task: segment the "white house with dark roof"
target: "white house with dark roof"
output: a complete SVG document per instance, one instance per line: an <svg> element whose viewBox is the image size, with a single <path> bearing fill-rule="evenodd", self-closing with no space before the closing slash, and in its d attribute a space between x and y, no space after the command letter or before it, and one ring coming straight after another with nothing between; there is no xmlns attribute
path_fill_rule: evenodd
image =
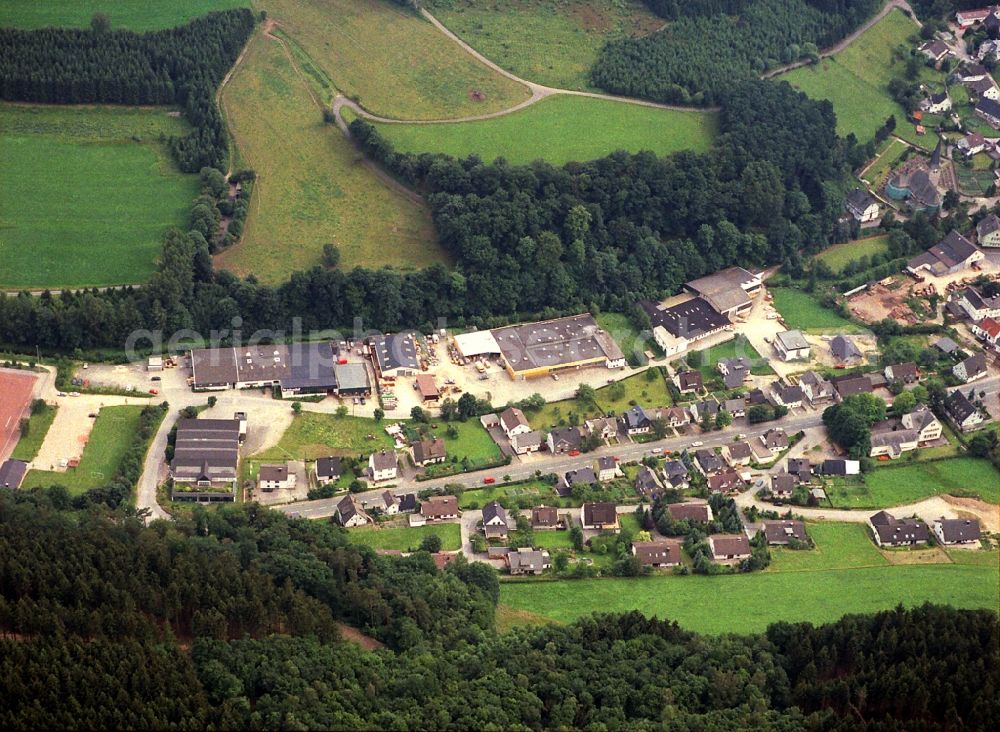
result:
<svg viewBox="0 0 1000 732"><path fill-rule="evenodd" d="M969 316L973 321L979 321L986 317L1000 318L1000 296L984 297L979 291L972 287L968 287L963 290L957 301L959 305Z"/></svg>
<svg viewBox="0 0 1000 732"><path fill-rule="evenodd" d="M597 471L598 480L601 482L608 482L622 475L617 462L613 456L600 456L597 461L598 468Z"/></svg>
<svg viewBox="0 0 1000 732"><path fill-rule="evenodd" d="M801 386L787 385L780 383L775 383L772 388L773 397L775 402L790 409L802 406L805 396Z"/></svg>
<svg viewBox="0 0 1000 732"><path fill-rule="evenodd" d="M519 408L513 407L509 407L500 414L500 424L509 440L519 434L524 434L531 431L531 427L523 412Z"/></svg>
<svg viewBox="0 0 1000 732"><path fill-rule="evenodd" d="M909 260L907 264L907 271L919 277L922 271L937 276L942 276L959 272L984 259L984 254L962 235L953 230L945 238L925 252Z"/></svg>
<svg viewBox="0 0 1000 732"><path fill-rule="evenodd" d="M314 469L314 473L318 483L328 483L339 479L342 473L341 461L340 457L331 456L317 459Z"/></svg>
<svg viewBox="0 0 1000 732"><path fill-rule="evenodd" d="M336 513L337 522L342 526L346 528L350 528L363 525L370 522L370 518L356 503L353 495L346 496L338 503Z"/></svg>
<svg viewBox="0 0 1000 732"><path fill-rule="evenodd" d="M783 361L788 361L804 359L808 359L810 355L810 347L800 330L790 330L777 333L774 339L774 346L777 352Z"/></svg>
<svg viewBox="0 0 1000 732"><path fill-rule="evenodd" d="M954 365L952 371L954 376L965 383L969 383L984 377L987 375L987 363L985 353L978 352Z"/></svg>
<svg viewBox="0 0 1000 732"><path fill-rule="evenodd" d="M504 508L495 500L483 506L482 513L482 520L484 533L487 539L493 538L502 539L507 538L508 532L508 519Z"/></svg>
<svg viewBox="0 0 1000 732"><path fill-rule="evenodd" d="M391 450L383 450L370 454L368 463L370 478L376 483L384 481L396 479L397 475L397 460L396 453Z"/></svg>
<svg viewBox="0 0 1000 732"><path fill-rule="evenodd" d="M296 481L296 475L294 471L290 470L288 464L265 464L260 466L258 474L258 488L263 491L267 492L271 492L275 490L290 489L294 488Z"/></svg>
<svg viewBox="0 0 1000 732"><path fill-rule="evenodd" d="M929 114L941 114L950 110L952 106L951 100L946 91L931 95L920 102L919 106L921 110Z"/></svg>
<svg viewBox="0 0 1000 732"><path fill-rule="evenodd" d="M974 430L984 424L985 418L981 411L969 399L960 389L956 389L948 397L945 402L945 410L948 417L961 431L966 432Z"/></svg>
<svg viewBox="0 0 1000 732"><path fill-rule="evenodd" d="M989 247L991 248L1000 247L1000 218L994 213L990 213L978 223L976 227L977 233L977 243L982 247Z"/></svg>
<svg viewBox="0 0 1000 732"><path fill-rule="evenodd" d="M948 519L943 517L934 521L933 528L934 533L940 542L945 545L971 544L979 541L981 537L981 529L978 519Z"/></svg>
<svg viewBox="0 0 1000 732"><path fill-rule="evenodd" d="M831 401L834 396L834 389L832 384L815 372L808 372L799 379L799 385L807 399L814 405L822 402Z"/></svg>
<svg viewBox="0 0 1000 732"><path fill-rule="evenodd" d="M865 223L877 220L879 216L880 210L877 200L867 191L858 186L848 193L845 200L845 206L848 211L855 219L861 223Z"/></svg>
<svg viewBox="0 0 1000 732"><path fill-rule="evenodd" d="M955 146L958 152L964 155L965 157L970 158L984 150L986 145L985 137L981 133L973 132L960 139Z"/></svg>

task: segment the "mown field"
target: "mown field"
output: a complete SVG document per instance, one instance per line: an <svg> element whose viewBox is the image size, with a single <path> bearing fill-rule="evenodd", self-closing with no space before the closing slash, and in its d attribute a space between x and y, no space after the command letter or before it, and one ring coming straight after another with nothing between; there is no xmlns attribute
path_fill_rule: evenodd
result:
<svg viewBox="0 0 1000 732"><path fill-rule="evenodd" d="M508 108L528 98L530 94L525 87L502 76L472 57L428 22L410 10L387 0L256 0L255 7L266 10L332 80L339 91L352 98L373 113L397 119L442 119L474 115Z"/></svg>
<svg viewBox="0 0 1000 732"><path fill-rule="evenodd" d="M351 542L368 546L375 549L388 549L404 551L417 550L426 536L435 535L442 539L442 551L457 551L461 546L460 526L456 524L439 524L420 527L392 527L386 528L367 526L349 529Z"/></svg>
<svg viewBox="0 0 1000 732"><path fill-rule="evenodd" d="M420 268L444 259L427 208L407 193L389 185L362 162L361 155L335 127L324 123L307 81L300 76L280 43L257 34L251 41L244 61L223 91L222 102L242 163L256 169L258 177L242 242L216 256L215 265L241 275L254 274L261 282L276 283L287 279L291 273L321 264L323 246L329 242L341 249L341 266Z"/></svg>
<svg viewBox="0 0 1000 732"><path fill-rule="evenodd" d="M487 162L502 157L515 164L524 164L540 158L557 165L572 161L586 161L605 156L617 150L636 152L647 150L664 155L680 150L704 151L710 148L717 129L717 119L715 113L695 111L687 112L659 109L640 105L593 98L559 95L543 100L515 113L483 121L429 125L377 124L379 131L393 143L397 150L405 152L437 152L461 158L475 153Z"/></svg>
<svg viewBox="0 0 1000 732"><path fill-rule="evenodd" d="M0 26L30 29L46 27L88 27L95 12L103 12L109 16L112 28L122 28L139 31L153 30L173 27L212 11L249 6L249 0L0 0Z"/></svg>
<svg viewBox="0 0 1000 732"><path fill-rule="evenodd" d="M486 57L521 78L559 88L591 90L590 71L603 45L609 40L625 36L646 35L660 28L664 22L638 0L507 0L503 2L483 2L479 0L433 0L428 4L437 19Z"/></svg>
<svg viewBox="0 0 1000 732"><path fill-rule="evenodd" d="M540 410L526 414L533 428L539 429L568 424L571 414L575 414L581 423L585 419L612 414L619 415L630 407L633 402L648 408L672 406L672 400L663 378L658 371L653 370L651 378L645 371L596 390L595 402L584 402L579 399L562 400L548 403Z"/></svg>
<svg viewBox="0 0 1000 732"><path fill-rule="evenodd" d="M797 289L777 287L769 290L774 296L773 304L783 318L789 329L799 329L804 331L839 332L857 332L860 327L840 316L837 312L823 306L809 294Z"/></svg>
<svg viewBox="0 0 1000 732"><path fill-rule="evenodd" d="M877 159L864 173L863 179L872 186L876 188L895 166L902 156L909 148L907 144L896 138L890 138L888 143L880 153Z"/></svg>
<svg viewBox="0 0 1000 732"><path fill-rule="evenodd" d="M835 273L839 273L848 263L866 256L870 257L888 251L888 235L880 235L834 245L815 255L815 259L825 262Z"/></svg>
<svg viewBox="0 0 1000 732"><path fill-rule="evenodd" d="M52 471L30 470L25 477L23 488L47 487L54 484L64 485L71 494L81 494L91 489L104 485L114 477L122 460L130 446L139 424L142 406L115 406L102 408L99 412L78 466L61 473Z"/></svg>
<svg viewBox="0 0 1000 732"><path fill-rule="evenodd" d="M834 506L840 508L878 508L911 503L936 495L947 494L963 497L975 497L994 504L1000 503L1000 472L987 460L969 457L958 457L949 459L903 465L879 467L866 474L863 481L837 482L826 492Z"/></svg>
<svg viewBox="0 0 1000 732"><path fill-rule="evenodd" d="M198 192L197 176L179 173L160 137L185 133L186 124L163 109L76 107L40 107L0 104L0 282L0 288L56 288L141 283L152 274L166 229L187 224L191 202Z"/></svg>
<svg viewBox="0 0 1000 732"><path fill-rule="evenodd" d="M21 436L10 457L14 459L30 462L36 456L55 417L57 410L56 406L46 404L40 411L30 416L28 428L28 434Z"/></svg>
<svg viewBox="0 0 1000 732"><path fill-rule="evenodd" d="M879 551L870 537L866 525L859 523L817 522L806 524L807 532L816 545L812 550L795 550L779 547L771 547L772 563L766 572L793 572L885 566L890 564Z"/></svg>
<svg viewBox="0 0 1000 732"><path fill-rule="evenodd" d="M902 75L906 61L894 57L894 50L901 45L905 45L907 56L910 49L908 38L918 32L915 23L898 9L890 13L840 53L817 64L796 69L777 77L816 99L827 99L831 101L837 116L837 130L842 136L852 132L862 141L870 140L889 115L895 115L897 122L896 133L908 139L912 136L916 144L927 145L925 139L915 137L912 124L906 122L905 112L889 95L887 90L888 82L895 76ZM936 75L929 69L921 74L930 80Z"/></svg>

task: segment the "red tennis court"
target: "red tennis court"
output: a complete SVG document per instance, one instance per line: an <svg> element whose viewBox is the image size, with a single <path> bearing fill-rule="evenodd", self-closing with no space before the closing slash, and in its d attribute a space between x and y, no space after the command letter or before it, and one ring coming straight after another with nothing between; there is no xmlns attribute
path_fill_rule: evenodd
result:
<svg viewBox="0 0 1000 732"><path fill-rule="evenodd" d="M0 370L0 462L6 459L15 446L21 417L29 416L30 404L34 385L37 375L32 373L4 370Z"/></svg>

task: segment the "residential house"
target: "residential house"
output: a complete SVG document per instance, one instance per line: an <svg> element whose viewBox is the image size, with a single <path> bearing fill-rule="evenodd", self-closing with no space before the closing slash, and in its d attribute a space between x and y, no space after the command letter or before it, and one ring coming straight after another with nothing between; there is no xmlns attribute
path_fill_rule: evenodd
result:
<svg viewBox="0 0 1000 732"><path fill-rule="evenodd" d="M925 405L918 405L914 410L903 415L901 421L904 428L916 431L919 443L925 443L939 439L942 435L942 425L931 410Z"/></svg>
<svg viewBox="0 0 1000 732"><path fill-rule="evenodd" d="M622 416L622 422L625 432L631 436L649 433L652 428L653 418L642 406L636 405L629 408Z"/></svg>
<svg viewBox="0 0 1000 732"><path fill-rule="evenodd" d="M744 417L745 415L746 404L744 398L733 398L731 399L727 399L723 402L722 407L723 411L729 413L734 419Z"/></svg>
<svg viewBox="0 0 1000 732"><path fill-rule="evenodd" d="M910 546L927 543L929 536L928 526L921 519L908 518L900 520L885 511L880 511L869 518L869 525L872 530L875 541L878 546L896 547L901 546Z"/></svg>
<svg viewBox="0 0 1000 732"><path fill-rule="evenodd" d="M341 457L332 457L318 458L314 467L314 473L318 483L323 484L336 481L342 476L342 468Z"/></svg>
<svg viewBox="0 0 1000 732"><path fill-rule="evenodd" d="M707 486L709 491L715 493L727 493L737 491L743 488L745 484L739 473L732 469L727 469L722 472L713 474L707 477Z"/></svg>
<svg viewBox="0 0 1000 732"><path fill-rule="evenodd" d="M967 287L958 298L958 303L973 321L979 321L986 317L1000 318L1000 296L984 297L975 289L971 287Z"/></svg>
<svg viewBox="0 0 1000 732"><path fill-rule="evenodd" d="M841 476L856 475L860 474L860 461L856 460L838 459L826 459L822 464L819 471L822 475L831 476Z"/></svg>
<svg viewBox="0 0 1000 732"><path fill-rule="evenodd" d="M763 529L768 545L786 545L796 542L806 543L809 539L803 521L791 520L769 520L763 522Z"/></svg>
<svg viewBox="0 0 1000 732"><path fill-rule="evenodd" d="M788 458L786 465L787 473L794 476L802 483L809 483L812 479L813 467L808 459L802 458Z"/></svg>
<svg viewBox="0 0 1000 732"><path fill-rule="evenodd" d="M571 488L577 485L590 486L599 483L597 476L593 469L589 466L575 470L568 471L565 475L566 484Z"/></svg>
<svg viewBox="0 0 1000 732"><path fill-rule="evenodd" d="M674 406L663 411L663 418L667 426L677 428L690 423L691 419L689 412L682 407Z"/></svg>
<svg viewBox="0 0 1000 732"><path fill-rule="evenodd" d="M994 99L984 96L979 99L974 108L975 114L983 119L989 124L996 129L1000 129L1000 102Z"/></svg>
<svg viewBox="0 0 1000 732"><path fill-rule="evenodd" d="M768 430L760 436L761 443L770 451L772 455L776 455L789 448L789 441L785 432L781 429L773 428Z"/></svg>
<svg viewBox="0 0 1000 732"><path fill-rule="evenodd" d="M982 42L979 46L977 50L976 56L980 62L991 56L995 61L1000 59L1000 41L990 39Z"/></svg>
<svg viewBox="0 0 1000 732"><path fill-rule="evenodd" d="M681 394L692 393L696 394L701 392L703 388L703 379L700 371L685 371L678 373L675 377L675 383L678 389Z"/></svg>
<svg viewBox="0 0 1000 732"><path fill-rule="evenodd" d="M833 385L828 381L815 372L807 372L799 379L799 386L807 399L808 399L813 406L819 403L831 401L833 399L834 391Z"/></svg>
<svg viewBox="0 0 1000 732"><path fill-rule="evenodd" d="M1000 321L990 317L987 317L977 323L972 324L971 329L976 336L987 343L994 345L1000 344Z"/></svg>
<svg viewBox="0 0 1000 732"><path fill-rule="evenodd" d="M720 411L720 404L714 399L704 400L694 403L690 406L692 421L699 422L706 418L713 422Z"/></svg>
<svg viewBox="0 0 1000 732"><path fill-rule="evenodd" d="M726 468L726 464L721 457L712 450L707 448L702 448L695 451L694 461L695 465L700 472L707 476L722 471Z"/></svg>
<svg viewBox="0 0 1000 732"><path fill-rule="evenodd" d="M760 463L769 463L774 457L770 450L766 447L764 445L761 440L751 440L750 443L753 453L755 462Z"/></svg>
<svg viewBox="0 0 1000 732"><path fill-rule="evenodd" d="M983 424L985 418L981 411L976 407L962 391L955 389L945 401L945 411L957 428L964 432L975 430Z"/></svg>
<svg viewBox="0 0 1000 732"><path fill-rule="evenodd" d="M444 440L440 438L424 439L412 443L411 446L414 464L422 467L427 465L443 463L447 458L447 453Z"/></svg>
<svg viewBox="0 0 1000 732"><path fill-rule="evenodd" d="M965 83L966 88L978 99L986 99L995 101L1000 99L1000 89L998 89L995 81L992 76L988 75L983 78Z"/></svg>
<svg viewBox="0 0 1000 732"><path fill-rule="evenodd" d="M948 46L941 41L935 39L924 43L919 46L919 51L936 63L940 63L945 57L952 54Z"/></svg>
<svg viewBox="0 0 1000 732"><path fill-rule="evenodd" d="M865 223L877 220L880 212L879 205L876 199L866 190L859 187L856 187L846 195L845 206L847 210L855 219L861 223Z"/></svg>
<svg viewBox="0 0 1000 732"><path fill-rule="evenodd" d="M637 557L643 566L656 567L662 567L679 566L681 559L681 541L660 540L645 542L632 542L632 554Z"/></svg>
<svg viewBox="0 0 1000 732"><path fill-rule="evenodd" d="M614 418L608 417L602 417L600 418L585 420L584 427L590 435L597 435L603 440L608 440L617 438L618 434L618 423Z"/></svg>
<svg viewBox="0 0 1000 732"><path fill-rule="evenodd" d="M561 528L561 522L559 518L557 508L543 505L532 509L531 520L531 525L533 529L540 530L553 530Z"/></svg>
<svg viewBox="0 0 1000 732"><path fill-rule="evenodd" d="M751 548L748 538L743 534L713 534L708 537L708 543L714 560L723 563L734 563L751 558Z"/></svg>
<svg viewBox="0 0 1000 732"><path fill-rule="evenodd" d="M971 382L986 376L987 374L987 361L984 353L979 352L954 365L952 371L954 376L965 383Z"/></svg>
<svg viewBox="0 0 1000 732"><path fill-rule="evenodd" d="M754 388L746 393L746 397L745 400L749 406L755 406L769 404L769 400L761 388Z"/></svg>
<svg viewBox="0 0 1000 732"><path fill-rule="evenodd" d="M511 575L538 575L551 567L549 551L519 548L515 551L509 551L505 557Z"/></svg>
<svg viewBox="0 0 1000 732"><path fill-rule="evenodd" d="M622 475L616 459L611 456L600 456L597 461L598 468L597 471L598 480L603 483L608 482Z"/></svg>
<svg viewBox="0 0 1000 732"><path fill-rule="evenodd" d="M980 247L986 247L993 248L1000 247L1000 218L995 213L991 213L979 221L976 227L977 233L977 242Z"/></svg>
<svg viewBox="0 0 1000 732"><path fill-rule="evenodd" d="M345 528L350 528L363 525L371 521L368 516L356 503L353 495L346 496L338 503L336 511L336 518L338 523Z"/></svg>
<svg viewBox="0 0 1000 732"><path fill-rule="evenodd" d="M401 499L391 491L387 490L381 494L382 510L386 515L395 515L399 513L401 503Z"/></svg>
<svg viewBox="0 0 1000 732"><path fill-rule="evenodd" d="M368 467L370 478L376 483L388 480L394 480L397 476L397 460L396 453L391 450L382 450L373 453L369 456Z"/></svg>
<svg viewBox="0 0 1000 732"><path fill-rule="evenodd" d="M538 452L545 441L545 434L540 431L534 430L529 432L516 434L510 440L510 445L515 454L521 455Z"/></svg>
<svg viewBox="0 0 1000 732"><path fill-rule="evenodd" d="M985 137L980 133L971 133L959 140L956 144L957 151L966 157L970 158L984 150L986 144Z"/></svg>
<svg viewBox="0 0 1000 732"><path fill-rule="evenodd" d="M723 455L730 466L745 466L750 464L753 459L753 453L750 444L745 441L725 445L722 449Z"/></svg>
<svg viewBox="0 0 1000 732"><path fill-rule="evenodd" d="M801 386L787 385L780 383L773 384L773 393L775 402L790 409L802 406L805 396Z"/></svg>
<svg viewBox="0 0 1000 732"><path fill-rule="evenodd" d="M980 9L964 10L956 12L956 24L963 29L969 28L984 21L992 12L992 8L978 8Z"/></svg>
<svg viewBox="0 0 1000 732"><path fill-rule="evenodd" d="M798 484L797 476L787 473L778 473L771 476L770 492L772 497L777 500L787 500L791 498L795 488Z"/></svg>
<svg viewBox="0 0 1000 732"><path fill-rule="evenodd" d="M523 412L519 408L513 407L509 407L500 414L500 425L509 440L519 434L525 434L532 431L529 423Z"/></svg>
<svg viewBox="0 0 1000 732"><path fill-rule="evenodd" d="M946 355L954 355L959 349L958 344L951 338L945 336L937 339L930 344L930 345Z"/></svg>
<svg viewBox="0 0 1000 732"><path fill-rule="evenodd" d="M446 496L431 496L424 500L420 508L420 513L427 522L452 520L457 519L459 515L458 502L455 496L448 495Z"/></svg>
<svg viewBox="0 0 1000 732"><path fill-rule="evenodd" d="M916 364L912 362L897 364L886 366L884 370L885 379L889 382L897 381L906 384L915 383L919 378L919 371Z"/></svg>
<svg viewBox="0 0 1000 732"><path fill-rule="evenodd" d="M674 489L681 490L685 489L689 487L689 471L686 465L680 460L667 460L663 467L663 474L667 485Z"/></svg>
<svg viewBox="0 0 1000 732"><path fill-rule="evenodd" d="M873 389L870 377L863 375L849 375L831 378L834 389L839 400L845 399L849 396L864 393L870 393Z"/></svg>
<svg viewBox="0 0 1000 732"><path fill-rule="evenodd" d="M549 451L554 454L564 453L579 450L582 444L583 436L579 427L566 427L564 428L555 428L548 434L547 443Z"/></svg>
<svg viewBox="0 0 1000 732"><path fill-rule="evenodd" d="M966 63L961 66L955 74L962 83L977 81L984 79L989 73L987 69L982 65L977 63Z"/></svg>
<svg viewBox="0 0 1000 732"><path fill-rule="evenodd" d="M740 387L744 382L750 378L751 360L745 357L740 357L736 358L726 358L719 361L717 365L717 369L723 377L723 381L727 389L732 389Z"/></svg>
<svg viewBox="0 0 1000 732"><path fill-rule="evenodd" d="M588 530L612 531L616 533L620 531L619 520L615 504L610 502L589 502L583 504L581 511L582 528Z"/></svg>
<svg viewBox="0 0 1000 732"><path fill-rule="evenodd" d="M888 456L891 460L899 457L905 452L917 449L919 438L917 430L904 428L901 423L894 420L887 420L872 425L870 438L871 444L870 457L877 457Z"/></svg>
<svg viewBox="0 0 1000 732"><path fill-rule="evenodd" d="M506 539L508 534L508 519L504 508L495 500L483 506L482 512L483 530L487 539Z"/></svg>
<svg viewBox="0 0 1000 732"><path fill-rule="evenodd" d="M837 364L845 365L855 363L863 358L862 354L851 338L842 335L838 335L831 339L830 344L831 355Z"/></svg>
<svg viewBox="0 0 1000 732"><path fill-rule="evenodd" d="M931 95L920 102L919 108L927 114L942 114L950 110L952 106L952 102L946 91Z"/></svg>
<svg viewBox="0 0 1000 732"><path fill-rule="evenodd" d="M288 489L294 488L296 481L296 474L292 471L290 471L287 463L283 464L265 464L260 466L257 483L259 489L265 492L271 492L275 490Z"/></svg>
<svg viewBox="0 0 1000 732"><path fill-rule="evenodd" d="M915 276L920 276L921 271L937 276L943 276L961 271L984 259L984 254L962 235L953 230L945 238L925 252L909 260L907 264L907 270Z"/></svg>
<svg viewBox="0 0 1000 732"><path fill-rule="evenodd" d="M948 519L943 517L934 521L933 530L939 541L945 545L970 544L980 541L981 536L981 529L978 519Z"/></svg>
<svg viewBox="0 0 1000 732"><path fill-rule="evenodd" d="M415 493L409 493L399 496L398 513L412 513L418 511L420 507Z"/></svg>
<svg viewBox="0 0 1000 732"><path fill-rule="evenodd" d="M662 492L663 487L656 475L655 471L646 465L642 465L637 472L634 483L634 487L639 496L644 498L653 499Z"/></svg>
<svg viewBox="0 0 1000 732"><path fill-rule="evenodd" d="M671 503L667 505L667 512L674 521L686 521L694 523L707 523L713 520L713 513L711 507L707 502L698 500L675 503Z"/></svg>

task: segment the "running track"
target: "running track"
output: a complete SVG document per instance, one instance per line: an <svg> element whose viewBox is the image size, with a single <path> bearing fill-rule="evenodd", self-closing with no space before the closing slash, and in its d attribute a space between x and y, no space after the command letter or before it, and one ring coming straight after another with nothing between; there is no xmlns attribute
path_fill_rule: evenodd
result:
<svg viewBox="0 0 1000 732"><path fill-rule="evenodd" d="M16 443L21 416L27 416L37 375L30 373L0 370L0 462L6 459L13 450Z"/></svg>

